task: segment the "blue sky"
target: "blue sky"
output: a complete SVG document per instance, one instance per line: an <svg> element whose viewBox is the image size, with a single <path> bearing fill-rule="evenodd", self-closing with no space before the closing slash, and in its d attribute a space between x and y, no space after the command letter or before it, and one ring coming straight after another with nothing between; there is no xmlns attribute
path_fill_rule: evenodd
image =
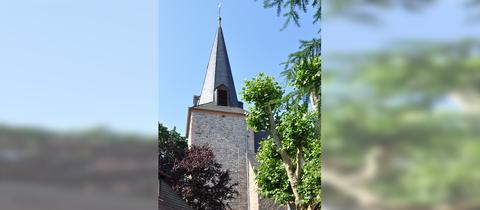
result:
<svg viewBox="0 0 480 210"><path fill-rule="evenodd" d="M475 22L468 21L470 17L475 14L480 14L477 7L470 8L465 6L464 1L438 0L438 2L431 7L427 7L419 12L407 12L401 9L385 10L376 10L374 14L378 17L380 24L377 26L365 24L359 24L344 18L328 18L323 22L322 29L322 51L323 55L335 52L362 53L369 50L373 50L388 47L396 41L409 40L414 40L444 42L453 41L468 37L473 38L478 38L480 34L479 21ZM323 8L328 11L328 6Z"/></svg>
<svg viewBox="0 0 480 210"><path fill-rule="evenodd" d="M92 0L75 1L71 0L23 0L19 1L0 1L0 24L2 28L0 35L0 123L15 125L31 125L63 130L80 129L103 125L117 130L149 134L156 134L156 122L160 121L169 127L176 126L182 134L185 128L187 109L192 103L192 96L200 93L201 87L217 25L218 0L193 1L179 0L174 1ZM282 69L281 63L290 52L297 50L298 40L310 38L317 35L317 29L311 23L311 15L302 15L301 28L292 25L280 33L284 19L276 16L275 9L263 9L261 0L232 1L223 1L222 13L224 33L237 91L240 92L244 79L250 78L261 71L277 76ZM443 1L441 5L430 8L421 14L408 15L403 12L395 11L383 12L380 16L384 24L380 27L365 26L340 19L329 19L323 22L323 53L327 55L331 52L362 52L368 49L382 48L397 39L453 40L464 37L478 37L480 27L465 23L465 10L455 1Z"/></svg>
<svg viewBox="0 0 480 210"><path fill-rule="evenodd" d="M100 125L127 132L155 134L157 118L158 68L158 2L153 0L142 1L120 0L83 0L79 1L67 0L22 0L20 1L0 1L0 23L2 27L0 35L0 123L11 125L27 125L44 127L58 130L85 129Z"/></svg>
<svg viewBox="0 0 480 210"><path fill-rule="evenodd" d="M214 37L217 28L218 6L219 1L160 1L160 54L159 61L160 65L159 82L159 121L169 127L175 126L183 134L186 126L187 110L192 104L192 96L200 93ZM245 0L247 1L223 1L222 12L222 26L237 93L240 93L244 79L250 79L261 71L277 77L284 67L279 64L286 60L288 54L297 50L301 39L310 39L317 35L318 27L311 24L313 20L310 15L303 17L300 29L293 25L280 32L284 22L283 18L277 17L274 9L264 10L262 1Z"/></svg>
<svg viewBox="0 0 480 210"><path fill-rule="evenodd" d="M159 121L170 127L176 126L183 134L187 115L187 107L192 105L192 95L200 93L206 67L216 28L217 7L218 1L161 1L160 6L160 30ZM322 24L322 52L324 56L332 53L363 53L370 50L381 49L401 40L451 41L466 37L474 37L479 35L480 28L466 22L466 9L458 2L443 0L437 4L418 13L409 13L401 10L381 11L376 11L381 24L377 26L363 24L340 18L328 18ZM316 26L312 25L311 13L302 16L300 29L292 24L286 29L280 32L284 19L275 16L276 9L264 9L261 1L224 1L222 9L222 24L237 91L239 93L243 84L244 79L251 78L261 71L277 76L282 69L278 64L285 60L286 56L298 48L298 40L311 38L318 35ZM328 67L329 62L328 58L323 65Z"/></svg>

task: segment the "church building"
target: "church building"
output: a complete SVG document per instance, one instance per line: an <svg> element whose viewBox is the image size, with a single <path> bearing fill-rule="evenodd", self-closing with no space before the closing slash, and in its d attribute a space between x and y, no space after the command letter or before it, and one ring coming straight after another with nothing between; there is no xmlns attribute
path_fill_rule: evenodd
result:
<svg viewBox="0 0 480 210"><path fill-rule="evenodd" d="M235 210L255 210L260 209L259 198L256 192L253 169L255 162L255 151L258 146L255 141L260 135L255 135L252 131L247 128L246 119L246 112L243 108L243 103L238 100L230 65L223 33L221 23L221 16L218 19L218 26L205 75L201 95L193 97L193 106L188 108L187 126L186 133L189 145L195 144L199 145L207 143L213 148L217 161L222 164L223 168L231 171L232 182L238 182L237 189L240 195L228 204Z"/></svg>

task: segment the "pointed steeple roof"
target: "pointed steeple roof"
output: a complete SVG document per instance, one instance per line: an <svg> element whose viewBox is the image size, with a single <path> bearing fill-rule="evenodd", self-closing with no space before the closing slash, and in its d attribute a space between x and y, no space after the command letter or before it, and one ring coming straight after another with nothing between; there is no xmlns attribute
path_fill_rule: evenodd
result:
<svg viewBox="0 0 480 210"><path fill-rule="evenodd" d="M209 60L199 101L198 103L199 105L212 103L215 104L221 99L217 98L217 89L226 90L228 103L227 106L234 107L242 107L242 104L238 101L233 79L229 61L221 25L221 18L219 15L218 22L218 27Z"/></svg>

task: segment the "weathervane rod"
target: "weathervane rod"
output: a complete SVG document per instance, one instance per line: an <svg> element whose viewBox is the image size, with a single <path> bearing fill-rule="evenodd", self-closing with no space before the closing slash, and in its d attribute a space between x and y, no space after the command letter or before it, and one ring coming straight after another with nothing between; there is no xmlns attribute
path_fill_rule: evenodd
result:
<svg viewBox="0 0 480 210"><path fill-rule="evenodd" d="M218 5L218 23L220 27L221 25L221 8L222 4L220 2Z"/></svg>
<svg viewBox="0 0 480 210"><path fill-rule="evenodd" d="M218 16L221 17L221 9L222 3L219 3L218 6Z"/></svg>

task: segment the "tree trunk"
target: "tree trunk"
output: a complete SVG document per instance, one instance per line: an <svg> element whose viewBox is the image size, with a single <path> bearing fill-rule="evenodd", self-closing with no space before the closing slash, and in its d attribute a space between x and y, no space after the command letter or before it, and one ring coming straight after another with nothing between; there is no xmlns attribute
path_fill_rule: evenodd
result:
<svg viewBox="0 0 480 210"><path fill-rule="evenodd" d="M310 98L313 109L317 112L320 113L320 94L315 92L311 92L310 94Z"/></svg>
<svg viewBox="0 0 480 210"><path fill-rule="evenodd" d="M282 149L281 139L276 130L276 124L273 117L273 113L271 108L269 105L267 108L270 125L269 127L270 131L271 134L274 139L277 148L277 152L281 155L282 163L286 171L295 200L295 205L297 209L297 210L301 210L303 209L300 204L301 197L298 191L298 185L299 177L296 176L294 164L293 163L287 152Z"/></svg>
<svg viewBox="0 0 480 210"><path fill-rule="evenodd" d="M316 127L318 138L320 135L321 131L320 118L321 120L320 102L320 94L316 92L311 92L310 95L310 99L312 106L313 110L317 113L318 117L318 121L315 126Z"/></svg>

